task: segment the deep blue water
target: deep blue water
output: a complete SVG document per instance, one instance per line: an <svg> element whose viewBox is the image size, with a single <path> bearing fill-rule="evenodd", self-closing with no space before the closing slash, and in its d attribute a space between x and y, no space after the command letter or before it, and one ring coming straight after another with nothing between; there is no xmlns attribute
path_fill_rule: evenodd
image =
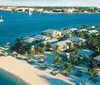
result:
<svg viewBox="0 0 100 85"><path fill-rule="evenodd" d="M44 30L49 28L53 29L57 29L69 27L75 27L81 25L100 25L100 15L98 14L50 14L52 15L48 14L43 14L35 13L31 16L30 16L26 13L15 13L4 11L0 11L0 15L2 15L4 20L4 22L2 23L0 23L0 45L4 45L7 42L14 42L14 41L16 38L25 36L29 35L33 35L37 33L39 33Z"/></svg>
<svg viewBox="0 0 100 85"><path fill-rule="evenodd" d="M2 15L4 20L4 22L2 23L0 23L0 45L3 45L7 43L7 42L11 42L12 44L16 38L30 35L35 35L33 34L39 33L44 30L49 28L52 29L57 29L69 27L75 27L81 25L100 25L100 15L98 14L51 14L53 15L47 14L43 14L35 13L31 16L30 16L26 13L15 13L4 11L0 11L0 15ZM4 75L5 73L3 74L0 74L0 85L14 85L14 81L13 83L12 80L4 80L6 79L2 77L7 77Z"/></svg>

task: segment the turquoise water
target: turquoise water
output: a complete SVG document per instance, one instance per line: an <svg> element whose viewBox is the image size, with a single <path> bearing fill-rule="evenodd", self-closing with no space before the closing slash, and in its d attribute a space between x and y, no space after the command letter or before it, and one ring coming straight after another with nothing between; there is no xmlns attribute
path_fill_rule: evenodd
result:
<svg viewBox="0 0 100 85"><path fill-rule="evenodd" d="M18 77L2 69L0 69L0 85L30 85Z"/></svg>
<svg viewBox="0 0 100 85"><path fill-rule="evenodd" d="M2 15L4 20L4 22L2 23L0 23L0 45L4 45L5 43L9 42L13 43L16 38L25 36L32 35L39 33L44 30L49 28L52 29L59 29L69 27L75 27L81 25L100 25L100 15L98 14L51 14L53 15L47 14L43 14L35 13L31 16L30 16L26 13L15 13L4 11L0 11L0 15ZM27 85L24 81L17 77L3 70L0 70L0 85Z"/></svg>
<svg viewBox="0 0 100 85"><path fill-rule="evenodd" d="M0 45L4 45L7 42L11 42L12 44L16 38L25 36L29 35L33 35L37 33L39 33L44 30L49 28L53 29L57 29L69 27L75 27L81 25L100 25L100 15L98 14L43 14L35 13L31 16L30 16L26 13L15 13L4 11L0 11L0 15L2 15L4 20L4 22L2 23L0 23Z"/></svg>

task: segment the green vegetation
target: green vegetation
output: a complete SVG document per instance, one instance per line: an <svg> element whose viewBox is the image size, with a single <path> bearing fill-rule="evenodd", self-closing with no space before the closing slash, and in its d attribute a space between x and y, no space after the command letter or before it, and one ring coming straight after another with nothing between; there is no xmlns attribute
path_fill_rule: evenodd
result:
<svg viewBox="0 0 100 85"><path fill-rule="evenodd" d="M70 63L65 63L64 65L63 72L65 74L69 74L67 73L72 71L72 64Z"/></svg>
<svg viewBox="0 0 100 85"><path fill-rule="evenodd" d="M19 54L25 54L27 52L29 55L31 51L30 46L32 46L28 43L25 43L24 39L23 38L19 38L20 39L17 39L15 44L13 44L15 45L11 47L11 49L12 53L14 51L18 53Z"/></svg>
<svg viewBox="0 0 100 85"><path fill-rule="evenodd" d="M63 34L57 38L60 42L61 41L65 40L70 37L70 34L72 38L74 36L79 37L87 40L84 42L77 42L73 41L66 43L67 44L65 45L69 47L67 50L67 47L66 48L63 52L62 50L61 52L60 47L61 46L57 45L55 47L49 42L44 43L44 42L40 40L34 41L34 43L26 43L23 38L21 38L17 39L14 45L14 46L11 47L11 51L13 52L14 51L18 53L19 54L26 55L27 58L29 62L34 60L32 56L37 55L41 55L46 53L44 52L49 52L47 51L57 54L57 56L55 56L54 61L54 65L57 69L60 68L60 71L64 73L65 74L67 74L72 71L72 68L73 70L76 66L80 66L83 65L87 67L88 69L88 74L89 74L91 78L95 78L97 76L98 70L97 70L100 64L100 61L93 59L97 56L100 55L100 43L99 45L100 41L100 25L99 27L98 25L96 30L98 30L99 31L98 35L94 35L90 34L89 33L84 31L78 32L71 32L69 28L64 29L65 33L66 34ZM85 55L82 55L77 52L80 50L84 50L82 49L91 50L94 52L93 54L89 56ZM83 29L92 30L94 29L90 26L78 26L79 30ZM67 55L63 55L63 53L64 52L69 52L69 56ZM51 36L48 32L46 35L47 36ZM66 32L70 32L69 34ZM32 47L33 45L33 49ZM61 53L62 55L60 55Z"/></svg>
<svg viewBox="0 0 100 85"><path fill-rule="evenodd" d="M97 72L98 73L96 68L92 68L89 70L89 74L91 78L95 78L97 76Z"/></svg>
<svg viewBox="0 0 100 85"><path fill-rule="evenodd" d="M62 59L60 56L56 56L54 62L55 66L59 67L61 64L63 60Z"/></svg>

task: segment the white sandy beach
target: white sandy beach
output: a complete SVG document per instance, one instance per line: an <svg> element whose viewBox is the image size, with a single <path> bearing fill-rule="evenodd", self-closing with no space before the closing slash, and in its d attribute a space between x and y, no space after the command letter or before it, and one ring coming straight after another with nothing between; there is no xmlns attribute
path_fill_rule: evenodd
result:
<svg viewBox="0 0 100 85"><path fill-rule="evenodd" d="M33 66L29 64L25 61L17 60L17 59L10 56L6 57L0 57L0 68L1 68L16 75L21 78L25 81L31 85L66 85L68 82L67 82L67 78L64 77L60 75L54 76L49 73L51 71L47 70L43 71L38 69ZM67 84L69 85L74 83L69 82L71 84ZM53 82L54 84L52 84ZM54 82L55 80L55 83ZM60 82L57 82L58 81ZM57 84L58 83L60 84Z"/></svg>
<svg viewBox="0 0 100 85"><path fill-rule="evenodd" d="M27 62L23 60L19 60L13 57L9 56L7 57L0 57L0 68L1 68L11 73L16 75L31 85L74 85L79 82L88 82L84 84L85 85L96 85L94 84L90 84L88 81L88 78L87 80L84 78L81 79L74 76L68 77L62 76L64 75L59 74L55 76L54 76L50 74L51 70L47 69L48 70L41 70L37 68L33 65L28 64Z"/></svg>

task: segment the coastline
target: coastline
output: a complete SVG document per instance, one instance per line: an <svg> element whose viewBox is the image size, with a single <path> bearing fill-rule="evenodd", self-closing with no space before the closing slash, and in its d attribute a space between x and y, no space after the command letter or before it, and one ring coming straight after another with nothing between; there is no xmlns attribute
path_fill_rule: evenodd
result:
<svg viewBox="0 0 100 85"><path fill-rule="evenodd" d="M50 85L44 81L41 80L41 78L39 78L39 76L34 73L39 71L38 70L34 68L30 65L28 64L24 61L17 60L17 59L10 56L6 57L0 57L0 68L1 68L13 74L14 74L22 79L26 82L30 84L28 85L35 85L37 82L37 85L41 85L39 84L44 85Z"/></svg>
<svg viewBox="0 0 100 85"><path fill-rule="evenodd" d="M55 75L55 76L51 74L52 70L52 69L49 68L49 69L44 70L40 69L37 65L33 64L30 64L25 61L26 60L21 60L17 59L14 57L9 56L5 57L4 56L0 57L0 68L1 68L17 76L22 79L22 80L26 82L30 85L77 85L75 84L80 82L84 84L82 85L92 85L92 81L91 83L87 78L86 80L84 76L83 79L81 76L81 79L77 77L74 75L74 71L76 72L77 69L73 69L75 70L71 73L73 74L69 76L68 77L64 75L60 74ZM48 55L49 58L51 55ZM95 84L98 85L100 84ZM54 58L54 55L53 56Z"/></svg>
<svg viewBox="0 0 100 85"><path fill-rule="evenodd" d="M73 13L69 13L57 12L53 13L47 12L49 13L41 12L33 12L32 14L38 13L41 14L52 14L50 15L55 14L67 14L65 15L69 14L69 15L73 14L100 14L100 13L86 13L82 12L82 13L81 12ZM26 12L22 12L14 11L15 13L28 13ZM1 11L3 11L14 12L10 10L0 10Z"/></svg>
<svg viewBox="0 0 100 85"><path fill-rule="evenodd" d="M0 84L3 85L8 85L6 84L13 85L30 85L28 83L22 80L22 79L15 75L1 68L0 69ZM6 82L5 83L5 81L6 81Z"/></svg>
<svg viewBox="0 0 100 85"><path fill-rule="evenodd" d="M52 70L47 69L49 70L40 70L36 68L32 65L29 64L25 61L16 59L16 58L9 56L5 57L0 57L0 68L1 68L19 77L26 82L30 84L28 85L41 85L39 84L44 85L51 85L51 83L55 84L56 85L57 81L61 80L60 81L60 84L59 83L59 81L58 84L59 85L60 85L61 84L66 85L67 83L71 83L69 84L74 85L74 83L69 81L68 78L67 78L64 76L63 76L60 74L56 76L50 75L50 73L48 73Z"/></svg>
<svg viewBox="0 0 100 85"><path fill-rule="evenodd" d="M34 34L35 35L45 30L51 28L49 29L54 29L58 30L64 28L76 27L82 25L92 25L96 26L99 25L100 20L99 19L100 15L98 14L94 15L96 14L48 14L34 13L31 17L26 13L14 13L16 12L12 13L13 12L0 11L0 13L3 17L4 21L3 23L0 23L0 31L1 35L0 38L2 41L0 43L1 46L5 45L8 42L13 43L13 40L14 42L16 38L29 36ZM3 30L6 30L4 33ZM10 17L8 16L6 15L10 15ZM10 24L12 23L13 25Z"/></svg>

